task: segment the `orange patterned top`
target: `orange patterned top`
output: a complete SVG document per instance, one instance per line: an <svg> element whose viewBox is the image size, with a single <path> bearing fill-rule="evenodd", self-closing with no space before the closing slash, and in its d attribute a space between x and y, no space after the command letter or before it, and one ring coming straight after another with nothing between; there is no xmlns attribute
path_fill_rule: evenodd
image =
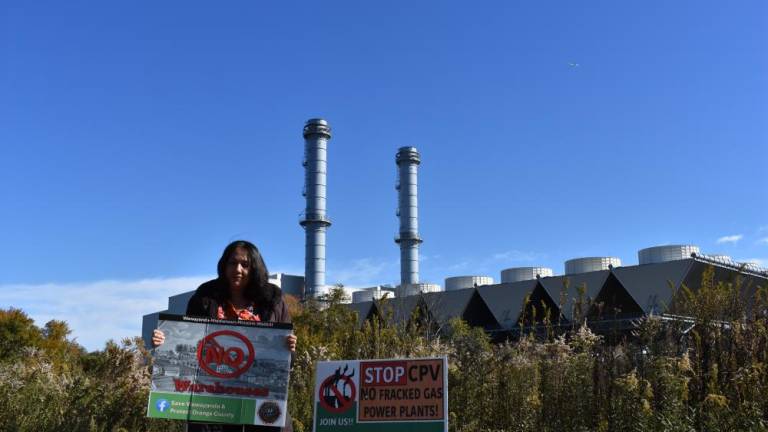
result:
<svg viewBox="0 0 768 432"><path fill-rule="evenodd" d="M253 313L253 304L247 308L238 311L232 304L231 302L227 302L224 306L220 305L218 306L217 315L217 319L241 320L252 321L262 321L259 315Z"/></svg>

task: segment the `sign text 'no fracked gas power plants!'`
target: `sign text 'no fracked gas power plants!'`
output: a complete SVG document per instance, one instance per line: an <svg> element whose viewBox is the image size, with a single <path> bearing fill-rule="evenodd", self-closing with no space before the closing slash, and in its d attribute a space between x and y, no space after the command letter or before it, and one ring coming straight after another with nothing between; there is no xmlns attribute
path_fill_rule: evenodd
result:
<svg viewBox="0 0 768 432"><path fill-rule="evenodd" d="M165 343L154 350L154 362L152 374L152 385L147 410L148 417L194 421L275 426L284 427L287 410L287 398L291 356L285 341L293 327L289 324L243 321L230 321L185 317L161 314L158 328L165 333Z"/></svg>
<svg viewBox="0 0 768 432"><path fill-rule="evenodd" d="M368 360L351 360L319 362L316 374L314 432L346 431L350 432L446 432L448 428L447 414L448 408L447 373L447 358L421 358L416 359Z"/></svg>

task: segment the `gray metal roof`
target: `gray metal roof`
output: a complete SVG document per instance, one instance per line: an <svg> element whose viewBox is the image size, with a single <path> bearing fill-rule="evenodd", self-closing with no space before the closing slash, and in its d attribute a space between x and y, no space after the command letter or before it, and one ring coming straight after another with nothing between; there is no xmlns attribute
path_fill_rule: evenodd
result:
<svg viewBox="0 0 768 432"><path fill-rule="evenodd" d="M461 318L472 296L475 292L475 288L464 289L429 293L422 294L428 310L436 320L440 323L446 322L452 318L457 317Z"/></svg>
<svg viewBox="0 0 768 432"><path fill-rule="evenodd" d="M695 289L701 285L703 272L711 266L714 268L714 282L734 283L738 282L741 297L747 306L750 313L754 303L754 295L759 287L768 287L768 275L764 275L753 271L746 271L737 265L729 265L722 263L715 262L697 257L689 261L692 261L691 269L682 281L688 288Z"/></svg>
<svg viewBox="0 0 768 432"><path fill-rule="evenodd" d="M477 287L477 291L493 314L497 322L505 329L509 329L515 326L522 310L524 305L526 296L531 293L537 284L537 280L528 280L511 283L507 283L483 286Z"/></svg>
<svg viewBox="0 0 768 432"><path fill-rule="evenodd" d="M582 309L586 312L591 301L595 299L602 288L609 274L609 270L597 271L571 275L540 278L539 281L550 296L560 308L563 315L566 319L571 320L573 313L573 307L578 295L578 288L583 285L586 289L584 296L585 302L590 302ZM567 281L568 287L566 291L564 285Z"/></svg>
<svg viewBox="0 0 768 432"><path fill-rule="evenodd" d="M724 282L735 281L736 276L740 277L743 298L749 304L750 298L757 286L768 286L768 278L763 278L758 275L749 273L739 275L739 268L691 258L681 260L626 267L620 267L613 269L613 273L621 284L646 314L657 313L667 313L674 305L675 295L680 287L684 284L694 290L700 286L703 273L710 266L714 267L714 276L715 282Z"/></svg>
<svg viewBox="0 0 768 432"><path fill-rule="evenodd" d="M696 289L701 285L704 272L711 266L714 270L714 279L715 283L720 282L733 282L739 274L738 267L723 265L719 263L711 261L701 261L697 259L690 259L691 265L691 271L687 274L683 280L683 283L691 289ZM740 274L741 279L744 279L747 274Z"/></svg>
<svg viewBox="0 0 768 432"><path fill-rule="evenodd" d="M365 321L368 317L373 307L373 301L368 301L366 302L352 303L347 306L358 313L358 325L362 326Z"/></svg>
<svg viewBox="0 0 768 432"><path fill-rule="evenodd" d="M560 305L565 280L569 284L561 307L563 316L568 320L572 319L573 306L578 295L578 287L584 285L586 289L584 296L591 302L598 297L612 296L611 292L602 293L603 289L618 288L616 281L626 290L618 300L622 305L631 304L631 314L642 314L638 307L646 314L667 312L672 303L675 291L684 283L694 289L700 285L702 272L709 266L715 266L715 281L733 280L738 274L738 268L692 259L614 268L610 271L600 271L483 286L459 290L439 292L388 299L377 302L354 303L348 306L359 313L361 324L376 307L379 313L386 314L387 308L391 308L391 322L404 323L410 319L415 308L425 306L435 320L442 323L454 317L465 317L471 303L480 301L488 307L479 307L479 303L472 308L475 316L484 316L490 311L496 323L487 323L488 328L496 328L497 323L504 329L511 329L517 326L527 296L535 291L538 283L542 288L538 292L548 297L556 306ZM752 294L758 285L768 286L768 278L755 274L740 275L744 286L743 293L745 297ZM587 314L590 304L584 304L583 312ZM612 273L611 283L605 283ZM479 299L472 300L477 292Z"/></svg>
<svg viewBox="0 0 768 432"><path fill-rule="evenodd" d="M613 269L613 274L630 295L646 314L653 314L664 313L672 303L673 296L692 267L693 259L680 260L626 267L618 267Z"/></svg>
<svg viewBox="0 0 768 432"><path fill-rule="evenodd" d="M395 323L405 323L410 319L415 308L419 305L422 300L422 295L413 295L411 296L397 297L390 299L388 299L384 302L379 303L383 305L386 304L387 306L392 308L392 314L391 321ZM383 314L386 311L380 310Z"/></svg>
<svg viewBox="0 0 768 432"><path fill-rule="evenodd" d="M388 318L389 323L405 324L410 320L415 309L421 307L426 311L435 322L443 324L455 317L465 319L472 325L477 325L489 329L498 329L499 325L495 317L488 307L485 301L475 288L468 288L459 290L443 291L389 299L376 302L369 306L371 302L357 303L349 306L358 311L361 323L372 311Z"/></svg>

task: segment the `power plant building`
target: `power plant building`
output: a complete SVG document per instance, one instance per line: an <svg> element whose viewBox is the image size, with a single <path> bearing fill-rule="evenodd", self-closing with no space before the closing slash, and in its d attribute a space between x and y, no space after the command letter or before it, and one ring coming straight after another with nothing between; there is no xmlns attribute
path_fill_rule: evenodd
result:
<svg viewBox="0 0 768 432"><path fill-rule="evenodd" d="M458 317L501 338L527 327L536 327L545 322L556 326L587 322L595 329L614 328L631 329L639 318L655 315L676 319L681 287L697 287L705 271L713 267L716 281L739 283L746 300L759 286L768 288L768 271L751 264L736 263L726 255L703 255L697 246L687 244L654 246L638 251L638 265L623 266L619 257L599 256L570 259L564 263L564 275L555 275L552 268L540 266L506 268L501 271L500 283L485 275L454 276L445 279L445 291L440 285L420 281L419 248L423 240L419 233L418 178L421 155L416 147L399 147L395 157L397 169L398 229L395 239L400 254L400 278L398 286L379 285L354 291L349 307L356 311L361 322L378 314L395 322L405 322L417 316L440 327L452 318ZM328 145L332 130L327 120L315 118L307 121L303 128L304 148L304 188L305 208L299 222L305 231L305 275L301 276L281 274L271 275L270 280L288 294L304 300L328 293L329 286L326 282L326 233L331 224L326 207L327 193ZM183 314L194 290L169 297L167 313ZM161 311L143 316L143 338L149 342ZM391 308L392 313L382 315L382 308Z"/></svg>
<svg viewBox="0 0 768 432"><path fill-rule="evenodd" d="M545 322L556 327L586 321L594 330L601 332L617 330L628 331L636 327L639 318L657 316L668 319L679 319L682 286L697 289L707 269L712 269L715 282L739 284L738 288L748 300L761 287L768 288L768 273L765 269L747 268L742 264L729 263L693 252L692 256L684 257L680 254L668 254L657 262L626 266L614 266L615 260L608 260L605 269L555 276L548 276L434 293L409 296L392 300L366 302L353 305L361 320L380 314L382 308L392 308L394 321L412 319L415 308L420 308L415 316L427 317L442 326L451 318L460 317L472 325L482 326L498 340L518 335L523 328L535 328Z"/></svg>

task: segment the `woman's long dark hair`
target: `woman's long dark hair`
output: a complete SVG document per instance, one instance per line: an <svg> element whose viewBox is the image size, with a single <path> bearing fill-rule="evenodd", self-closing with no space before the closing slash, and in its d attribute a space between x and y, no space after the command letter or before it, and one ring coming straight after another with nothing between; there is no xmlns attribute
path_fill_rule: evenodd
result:
<svg viewBox="0 0 768 432"><path fill-rule="evenodd" d="M219 294L222 296L229 296L229 283L226 279L225 273L225 269L230 258L238 247L243 248L246 252L248 257L249 275L249 281L244 291L245 297L255 303L258 308L267 311L271 311L280 300L281 296L280 290L274 285L268 282L268 271L263 259L257 247L250 242L243 240L238 240L229 244L224 250L217 266L219 284L223 288Z"/></svg>

